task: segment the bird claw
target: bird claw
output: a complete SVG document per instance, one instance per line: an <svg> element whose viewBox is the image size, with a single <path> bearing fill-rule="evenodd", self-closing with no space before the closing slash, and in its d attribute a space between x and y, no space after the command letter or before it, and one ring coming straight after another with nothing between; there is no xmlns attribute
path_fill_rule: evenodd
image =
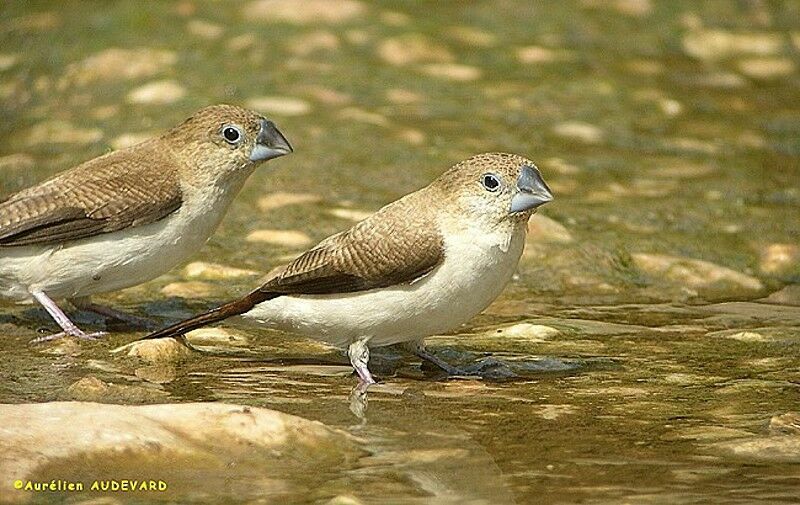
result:
<svg viewBox="0 0 800 505"><path fill-rule="evenodd" d="M71 336L79 339L90 340L96 340L101 337L107 335L107 332L102 331L89 333L86 333L76 327L74 330L64 331L54 334L35 338L28 343L33 344L38 344L52 341Z"/></svg>

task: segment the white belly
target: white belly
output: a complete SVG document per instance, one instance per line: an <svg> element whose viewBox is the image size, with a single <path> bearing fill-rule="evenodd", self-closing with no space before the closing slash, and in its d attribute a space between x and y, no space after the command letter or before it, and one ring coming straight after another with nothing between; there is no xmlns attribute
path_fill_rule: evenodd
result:
<svg viewBox="0 0 800 505"><path fill-rule="evenodd" d="M467 321L487 307L502 291L514 273L524 246L525 227L515 232L509 243L508 234L485 235L477 239L473 234L452 237L445 241L446 260L431 273L414 283L391 288L373 290L345 295L286 296L262 303L244 315L244 319L263 324L269 327L297 333L343 347L357 339L368 338L371 347L421 339L427 336L451 331Z"/></svg>
<svg viewBox="0 0 800 505"><path fill-rule="evenodd" d="M79 297L131 287L156 278L183 262L200 248L215 230L238 189L205 188L203 194L195 193L188 196L179 210L157 222L55 246L27 246L0 248L0 296L21 301L31 301L30 291L41 290L52 298L64 298Z"/></svg>

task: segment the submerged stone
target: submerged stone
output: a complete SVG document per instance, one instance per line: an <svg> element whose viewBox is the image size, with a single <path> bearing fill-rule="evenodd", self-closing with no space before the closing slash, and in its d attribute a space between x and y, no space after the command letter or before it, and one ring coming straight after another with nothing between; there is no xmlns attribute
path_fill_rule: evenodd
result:
<svg viewBox="0 0 800 505"><path fill-rule="evenodd" d="M139 340L117 348L111 351L113 353L124 353L125 356L138 358L149 363L174 363L182 361L192 355L192 351L177 340L172 338L161 338L159 339Z"/></svg>

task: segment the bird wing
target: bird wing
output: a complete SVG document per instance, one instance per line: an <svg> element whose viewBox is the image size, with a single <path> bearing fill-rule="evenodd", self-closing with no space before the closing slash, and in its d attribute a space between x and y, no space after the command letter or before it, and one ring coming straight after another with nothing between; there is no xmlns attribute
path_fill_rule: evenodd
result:
<svg viewBox="0 0 800 505"><path fill-rule="evenodd" d="M429 273L443 261L445 253L443 239L435 224L425 218L428 214L415 210L408 200L402 199L384 208L348 230L328 238L276 272L260 287L241 298L148 335L142 339L176 337L194 329L249 311L258 303L285 295L329 295L350 293L411 283Z"/></svg>
<svg viewBox="0 0 800 505"><path fill-rule="evenodd" d="M14 194L0 204L0 246L53 245L159 221L179 208L182 203L180 184L166 154L148 153L148 156L137 156L136 150L117 151L85 163L41 184ZM160 168L153 171L153 165Z"/></svg>

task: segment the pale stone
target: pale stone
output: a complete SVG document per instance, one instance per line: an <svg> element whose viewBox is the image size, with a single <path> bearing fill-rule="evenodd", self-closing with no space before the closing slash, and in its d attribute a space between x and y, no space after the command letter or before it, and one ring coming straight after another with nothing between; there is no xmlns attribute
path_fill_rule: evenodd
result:
<svg viewBox="0 0 800 505"><path fill-rule="evenodd" d="M760 263L759 267L761 271L770 274L776 274L787 273L796 270L800 270L800 245L789 243L775 243L762 247L760 253Z"/></svg>
<svg viewBox="0 0 800 505"><path fill-rule="evenodd" d="M335 468L346 474L364 454L356 440L343 432L329 428L321 423L267 409L214 402L146 405L114 405L84 402L46 402L30 404L0 405L0 424L4 433L0 440L0 473L14 479L27 480L52 472L69 475L88 484L94 480L122 479L121 474L136 476L145 467L151 474L149 478L167 481L167 491L159 494L159 499L177 503L185 502L186 495L175 494L187 489L210 503L220 503L229 499L231 481L247 487L249 496L300 496L306 484L298 477L323 468ZM192 472L172 472L176 460ZM253 479L254 475L269 475L270 479ZM196 475L205 476L199 482Z"/></svg>
<svg viewBox="0 0 800 505"><path fill-rule="evenodd" d="M273 114L287 116L297 116L304 115L311 112L311 107L308 102L299 98L284 96L263 96L249 99L246 104L249 108L269 114Z"/></svg>
<svg viewBox="0 0 800 505"><path fill-rule="evenodd" d="M784 44L782 37L778 34L762 33L734 33L721 30L712 29L708 30L693 30L683 37L683 46L686 53L695 58L707 60L723 59L739 55L758 55L762 56L773 55L780 51Z"/></svg>
<svg viewBox="0 0 800 505"><path fill-rule="evenodd" d="M186 90L177 82L173 80L162 80L148 83L142 86L136 88L129 93L126 98L129 103L140 104L148 104L163 105L175 103L186 95Z"/></svg>
<svg viewBox="0 0 800 505"><path fill-rule="evenodd" d="M769 426L770 431L776 433L785 434L800 435L800 413L794 412L790 412L783 414L774 416L770 419Z"/></svg>
<svg viewBox="0 0 800 505"><path fill-rule="evenodd" d="M382 22L390 26L398 27L407 25L410 22L411 18L407 15L403 13L395 11L385 11L380 14L380 18Z"/></svg>
<svg viewBox="0 0 800 505"><path fill-rule="evenodd" d="M217 24L204 20L196 19L187 22L187 31L193 35L206 39L213 40L220 38L224 32L224 28Z"/></svg>
<svg viewBox="0 0 800 505"><path fill-rule="evenodd" d="M0 71L4 71L9 69L16 65L19 59L18 55L14 54L0 54Z"/></svg>
<svg viewBox="0 0 800 505"><path fill-rule="evenodd" d="M158 134L155 132L138 132L134 133L126 133L116 137L110 141L110 145L117 150L127 148L145 141Z"/></svg>
<svg viewBox="0 0 800 505"><path fill-rule="evenodd" d="M438 64L429 64L421 66L421 71L429 76L462 82L478 80L482 74L481 69L476 67L462 64L452 63L440 63Z"/></svg>
<svg viewBox="0 0 800 505"><path fill-rule="evenodd" d="M206 346L214 345L212 346L227 345L240 346L248 344L248 340L245 336L220 328L210 328L202 328L190 331L185 336L188 342L193 345Z"/></svg>
<svg viewBox="0 0 800 505"><path fill-rule="evenodd" d="M599 127L588 123L577 121L568 121L557 124L553 130L556 134L562 137L579 140L586 143L593 144L601 142L604 138L605 134Z"/></svg>
<svg viewBox="0 0 800 505"><path fill-rule="evenodd" d="M569 243L575 240L568 230L560 223L552 219L540 214L536 214L528 221L528 241L537 242Z"/></svg>
<svg viewBox="0 0 800 505"><path fill-rule="evenodd" d="M251 270L237 268L219 264L198 261L187 264L184 269L184 273L187 278L199 278L209 280L216 280L236 278L255 275L259 273Z"/></svg>
<svg viewBox="0 0 800 505"><path fill-rule="evenodd" d="M258 208L263 211L271 210L287 206L302 204L319 202L323 199L318 195L306 193L276 192L260 198L257 203Z"/></svg>
<svg viewBox="0 0 800 505"><path fill-rule="evenodd" d="M308 235L301 231L289 230L277 230L263 229L251 232L246 237L246 241L251 242L261 242L288 247L303 247L311 244L312 240Z"/></svg>
<svg viewBox="0 0 800 505"><path fill-rule="evenodd" d="M338 218L350 220L355 222L357 221L361 221L372 215L371 212L353 209L345 208L334 208L328 210L327 213Z"/></svg>
<svg viewBox="0 0 800 505"><path fill-rule="evenodd" d="M495 34L485 30L468 26L454 26L449 28L445 31L446 35L455 40L464 44L476 47L491 47L497 45L497 37Z"/></svg>
<svg viewBox="0 0 800 505"><path fill-rule="evenodd" d="M129 80L153 76L165 70L177 62L177 54L171 51L146 48L125 49L117 48L110 48L88 57L79 63L68 66L66 73L67 79L81 85L99 81Z"/></svg>
<svg viewBox="0 0 800 505"><path fill-rule="evenodd" d="M199 297L197 298L207 297L214 293L214 286L205 282L195 281L191 281L187 282L175 282L168 284L161 289L162 294L169 297L192 298Z"/></svg>
<svg viewBox="0 0 800 505"><path fill-rule="evenodd" d="M336 105L338 106L350 103L353 99L351 95L334 89L310 84L299 87L298 90L312 97L322 103L329 105Z"/></svg>
<svg viewBox="0 0 800 505"><path fill-rule="evenodd" d="M324 30L319 30L295 36L289 39L287 46L290 52L299 56L307 56L315 52L334 51L340 47L340 42L338 37L334 33Z"/></svg>
<svg viewBox="0 0 800 505"><path fill-rule="evenodd" d="M564 59L560 53L551 49L539 46L525 46L517 49L516 54L518 60L522 63L527 64L548 63L558 61Z"/></svg>
<svg viewBox="0 0 800 505"><path fill-rule="evenodd" d="M780 290L770 294L769 296L759 301L774 304L787 305L800 306L800 284L795 284L793 285L788 285Z"/></svg>
<svg viewBox="0 0 800 505"><path fill-rule="evenodd" d="M690 288L708 288L717 283L722 282L734 285L738 289L750 291L760 291L764 288L762 282L756 278L710 262L696 259L660 254L635 253L632 256L635 266L644 272L651 275L665 278L672 281L681 283Z"/></svg>
<svg viewBox="0 0 800 505"><path fill-rule="evenodd" d="M232 38L227 41L226 45L229 50L237 52L249 49L255 46L258 41L258 37L253 33L246 33L239 35Z"/></svg>
<svg viewBox="0 0 800 505"><path fill-rule="evenodd" d="M522 340L530 342L542 342L550 339L555 336L559 335L561 332L555 328L546 325L527 323L519 323L503 328L499 328L489 331L486 335L503 339L507 339Z"/></svg>
<svg viewBox="0 0 800 505"><path fill-rule="evenodd" d="M407 128L401 130L397 132L397 136L401 139L410 144L414 146L419 146L425 143L426 139L426 135L421 131L416 129L411 128Z"/></svg>
<svg viewBox="0 0 800 505"><path fill-rule="evenodd" d="M386 91L387 100L395 104L404 105L421 102L424 98L423 96L415 92L403 89L393 88Z"/></svg>
<svg viewBox="0 0 800 505"><path fill-rule="evenodd" d="M60 143L71 144L90 144L100 141L103 137L103 133L100 129L94 128L81 128L62 120L48 120L36 124L28 130L26 137L29 145L54 144Z"/></svg>
<svg viewBox="0 0 800 505"><path fill-rule="evenodd" d="M774 462L791 463L800 463L800 436L796 435L785 435L779 436L751 438L722 442L714 445L715 447L735 457Z"/></svg>
<svg viewBox="0 0 800 505"><path fill-rule="evenodd" d="M757 343L767 342L771 340L770 338L760 333L755 332L751 331L742 331L724 335L725 338L727 338L744 342Z"/></svg>
<svg viewBox="0 0 800 505"><path fill-rule="evenodd" d="M118 403L122 402L139 403L150 403L162 401L169 396L167 392L157 387L146 387L135 385L122 385L106 383L93 376L88 376L77 381L68 387L63 399L108 403Z"/></svg>
<svg viewBox="0 0 800 505"><path fill-rule="evenodd" d="M738 63L738 67L741 72L751 78L763 80L777 79L791 75L795 70L795 64L791 59L785 58L759 58L755 59L749 59L743 60Z"/></svg>
<svg viewBox="0 0 800 505"><path fill-rule="evenodd" d="M158 339L138 340L120 347L113 349L111 352L115 354L123 354L128 357L134 357L148 363L174 363L182 361L192 355L192 350L177 340L172 338L160 338Z"/></svg>
<svg viewBox="0 0 800 505"><path fill-rule="evenodd" d="M383 40L377 48L377 52L381 59L388 63L398 66L402 66L414 63L427 62L449 62L453 60L453 56L446 47L421 34L410 33L395 37Z"/></svg>
<svg viewBox="0 0 800 505"><path fill-rule="evenodd" d="M13 170L29 170L33 168L35 164L35 161L33 157L24 153L16 153L0 157L0 172L4 172L6 173Z"/></svg>
<svg viewBox="0 0 800 505"><path fill-rule="evenodd" d="M301 25L321 23L334 24L344 23L363 16L367 10L366 6L358 0L294 0L290 2L283 0L255 0L245 5L242 10L242 14L246 19L267 22L282 22Z"/></svg>
<svg viewBox="0 0 800 505"><path fill-rule="evenodd" d="M347 107L339 111L339 117L364 123L384 127L389 126L389 120L383 115L356 107Z"/></svg>
<svg viewBox="0 0 800 505"><path fill-rule="evenodd" d="M596 8L603 8L610 9L621 14L633 17L644 17L648 15L652 12L652 4L651 0L582 0L581 4L585 7Z"/></svg>
<svg viewBox="0 0 800 505"><path fill-rule="evenodd" d="M672 117L679 115L683 112L683 105L679 101L672 99L665 98L658 100L659 107L665 115Z"/></svg>

